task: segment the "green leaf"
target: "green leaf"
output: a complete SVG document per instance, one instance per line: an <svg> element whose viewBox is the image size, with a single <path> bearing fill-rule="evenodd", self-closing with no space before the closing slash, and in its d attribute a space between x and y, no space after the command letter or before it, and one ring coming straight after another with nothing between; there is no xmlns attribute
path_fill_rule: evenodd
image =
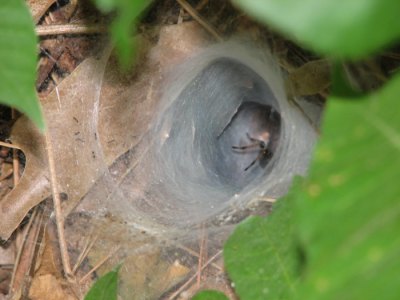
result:
<svg viewBox="0 0 400 300"><path fill-rule="evenodd" d="M36 69L37 57L37 41L34 29L34 23L24 0L2 0L0 3L0 102L16 108L30 117L40 129L44 129L44 122L42 116L40 107L35 90Z"/></svg>
<svg viewBox="0 0 400 300"><path fill-rule="evenodd" d="M367 55L395 41L400 35L400 19L398 15L400 8L400 0L351 0L347 1L325 0L234 0L235 3L257 19L277 29L322 54L354 59Z"/></svg>
<svg viewBox="0 0 400 300"><path fill-rule="evenodd" d="M366 95L361 92L354 89L351 85L346 75L345 70L343 65L337 62L333 63L332 70L332 85L331 94L336 97L340 97L342 99L355 100L356 98L360 98Z"/></svg>
<svg viewBox="0 0 400 300"><path fill-rule="evenodd" d="M216 291L202 291L198 293L191 299L194 300L228 300L227 296L224 293Z"/></svg>
<svg viewBox="0 0 400 300"><path fill-rule="evenodd" d="M96 281L87 294L84 299L87 300L117 300L118 282L118 273L121 266L119 265L113 270L107 273Z"/></svg>
<svg viewBox="0 0 400 300"><path fill-rule="evenodd" d="M300 240L305 249L307 263L299 290L300 299L397 299L400 292L398 276L400 268L400 187L399 183L400 157L400 120L399 115L400 75L377 93L364 97L363 101L345 101L341 98L330 99L325 118L322 138L317 148L315 159L309 177L293 191L297 224Z"/></svg>
<svg viewBox="0 0 400 300"><path fill-rule="evenodd" d="M117 0L95 0L93 1L97 4L96 5L102 12L107 13L111 12L117 5Z"/></svg>
<svg viewBox="0 0 400 300"><path fill-rule="evenodd" d="M107 13L116 10L116 17L111 26L111 33L113 41L114 41L120 62L124 66L129 66L133 61L136 44L133 37L136 31L135 24L138 18L151 2L151 0L95 0L96 4L102 11Z"/></svg>
<svg viewBox="0 0 400 300"><path fill-rule="evenodd" d="M298 267L297 256L294 244L291 211L287 202L282 201L277 206L275 212L266 218L256 217L251 217L239 225L226 243L224 249L224 255L225 265L237 293L242 300L273 299L288 299L295 289L295 283Z"/></svg>

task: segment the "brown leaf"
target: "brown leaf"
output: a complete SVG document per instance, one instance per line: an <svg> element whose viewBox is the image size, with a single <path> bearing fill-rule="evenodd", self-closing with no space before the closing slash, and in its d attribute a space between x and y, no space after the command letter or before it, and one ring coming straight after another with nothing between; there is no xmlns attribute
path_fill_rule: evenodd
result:
<svg viewBox="0 0 400 300"><path fill-rule="evenodd" d="M27 4L29 7L35 23L36 24L45 13L55 1L56 0L27 0Z"/></svg>
<svg viewBox="0 0 400 300"><path fill-rule="evenodd" d="M141 137L147 130L159 97L161 83L167 71L173 64L186 58L196 50L207 44L207 36L197 23L185 23L174 26L168 26L161 30L159 43L148 51L151 38L142 38L144 47L138 59L138 63L133 74L122 73L112 56L110 60L109 49L104 51L100 58L92 57L87 59L48 96L41 103L43 108L56 163L56 177L60 193L65 193L68 199L65 215L74 208L83 196L88 193L92 186L103 174L107 174L108 168L118 157L139 143ZM50 195L50 187L46 149L43 135L40 134L30 121L24 117L17 121L12 131L11 141L22 149L26 156L27 162L25 171L18 186L0 201L0 218L2 222L0 229L0 237L7 239L19 224L29 210ZM177 48L176 42L179 36L186 37L187 45L181 42Z"/></svg>
<svg viewBox="0 0 400 300"><path fill-rule="evenodd" d="M12 130L10 138L14 144L20 147L26 155L26 167L22 176L17 186L0 201L0 218L2 221L0 228L0 235L3 239L7 239L16 228L30 209L39 203L49 195L50 189L45 161L43 140L42 136L30 120L25 117L21 117L15 124Z"/></svg>
<svg viewBox="0 0 400 300"><path fill-rule="evenodd" d="M330 65L328 61L324 59L319 60L311 61L290 73L288 77L288 92L293 96L302 96L313 95L323 91L329 86L330 82Z"/></svg>
<svg viewBox="0 0 400 300"><path fill-rule="evenodd" d="M104 66L109 54L105 53L102 61L95 58L89 58L77 68L75 72L63 81L42 103L50 138L54 146L54 156L57 163L56 170L58 183L60 187L60 192L66 193L72 206L84 195L105 167L101 159L101 150L96 131L96 117L93 113L96 108ZM11 140L22 149L26 157L26 168L19 185L0 201L0 217L2 224L0 231L0 235L3 239L7 239L19 224L29 210L50 195L50 186L47 162L47 155L43 136L27 118L21 117L12 129Z"/></svg>
<svg viewBox="0 0 400 300"><path fill-rule="evenodd" d="M40 300L44 299L53 300L75 300L77 299L63 289L60 283L56 277L50 274L45 274L47 275L37 276L33 279L30 291L29 292L29 298L33 300Z"/></svg>
<svg viewBox="0 0 400 300"><path fill-rule="evenodd" d="M49 216L42 207L36 207L28 224L21 233L22 243L21 242L18 250L19 254L15 262L13 277L13 280L10 287L10 292L14 295L20 293L25 296L30 283L30 278L33 274L40 255L40 245L41 247L44 232L44 228Z"/></svg>

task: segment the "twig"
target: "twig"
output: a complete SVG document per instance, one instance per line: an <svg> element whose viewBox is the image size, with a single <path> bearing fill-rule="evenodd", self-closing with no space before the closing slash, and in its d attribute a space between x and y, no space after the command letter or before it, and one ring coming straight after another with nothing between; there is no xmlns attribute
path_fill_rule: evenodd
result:
<svg viewBox="0 0 400 300"><path fill-rule="evenodd" d="M176 0L200 25L204 27L204 29L210 33L217 41L221 42L224 40L223 39L216 29L215 29L200 15L198 13L193 7L184 0Z"/></svg>
<svg viewBox="0 0 400 300"><path fill-rule="evenodd" d="M198 11L204 8L207 3L208 5L209 0L203 0L199 2L195 8L197 11Z"/></svg>
<svg viewBox="0 0 400 300"><path fill-rule="evenodd" d="M200 247L198 263L198 269L197 284L197 288L200 288L201 282L201 274L202 276L201 268L204 260L205 261L207 258L207 234L204 223L202 225L200 241Z"/></svg>
<svg viewBox="0 0 400 300"><path fill-rule="evenodd" d="M264 202L273 204L278 200L271 198L270 198L266 196L263 196L255 198L250 201L249 200L248 206L260 203L260 202Z"/></svg>
<svg viewBox="0 0 400 300"><path fill-rule="evenodd" d="M186 11L182 8L181 7L179 13L178 17L177 24L179 24L183 23L183 16L185 12Z"/></svg>
<svg viewBox="0 0 400 300"><path fill-rule="evenodd" d="M44 53L50 60L56 64L58 63L56 59L49 53L49 51L42 47L40 47L41 54L42 53Z"/></svg>
<svg viewBox="0 0 400 300"><path fill-rule="evenodd" d="M37 208L35 208L31 216L27 225L24 229L22 235L22 243L18 251L15 259L13 272L12 275L10 282L10 289L12 292L15 279L16 270L18 266L19 262L21 258L23 247L26 240L26 238L30 228L32 227L33 221L37 213Z"/></svg>
<svg viewBox="0 0 400 300"><path fill-rule="evenodd" d="M71 266L64 232L64 219L62 215L60 195L58 189L58 183L56 177L55 163L53 153L53 149L49 132L47 131L45 135L46 139L46 143L48 160L49 166L51 187L54 206L58 237L63 267L66 277L70 279L72 276Z"/></svg>
<svg viewBox="0 0 400 300"><path fill-rule="evenodd" d="M12 154L13 152L13 159L12 157L13 167L13 180L14 188L18 183L20 178L19 175L19 166L18 149L13 149Z"/></svg>
<svg viewBox="0 0 400 300"><path fill-rule="evenodd" d="M87 242L78 258L72 270L73 273L75 274L77 270L81 264L84 259L85 259L89 252L92 248L97 240L97 236L96 236L92 239L88 239Z"/></svg>
<svg viewBox="0 0 400 300"><path fill-rule="evenodd" d="M18 149L16 149L14 148L12 152L13 174L13 180L14 188L18 183L20 178L19 177L19 164L18 153ZM14 121L17 117L17 113L14 108L11 111L12 118Z"/></svg>
<svg viewBox="0 0 400 300"><path fill-rule="evenodd" d="M3 142L0 141L0 146L6 147L14 149L18 149L21 150L21 148L15 145L9 143Z"/></svg>
<svg viewBox="0 0 400 300"><path fill-rule="evenodd" d="M93 25L79 24L64 24L60 25L42 25L36 26L36 32L38 36L59 35L69 35L90 34L102 34L107 33L107 27L102 24L98 25L94 24Z"/></svg>
<svg viewBox="0 0 400 300"><path fill-rule="evenodd" d="M222 252L222 250L219 250L216 254L209 259L201 268L201 269L196 272L193 276L174 293L168 298L168 300L172 300L176 298L198 275L198 273L205 269L208 265L212 263Z"/></svg>
<svg viewBox="0 0 400 300"><path fill-rule="evenodd" d="M181 245L178 244L177 247L185 251L191 255L197 258L199 258L199 254L195 251L185 246ZM212 266L219 271L222 271L222 268L218 265L215 263L211 263L211 267Z"/></svg>
<svg viewBox="0 0 400 300"><path fill-rule="evenodd" d="M99 268L113 255L120 249L120 246L117 247L117 248L112 251L103 259L96 265L85 275L79 280L79 284L81 284L94 272Z"/></svg>
<svg viewBox="0 0 400 300"><path fill-rule="evenodd" d="M34 209L32 214L27 225L22 232L21 239L22 241L17 253L15 260L14 265L12 276L9 287L10 287L10 291L15 292L15 284L18 273L20 278L21 277L21 271L19 269L23 253L27 246L31 246L37 243L37 241L40 229L40 226L34 227L34 222L37 221L36 225L37 224L41 224L43 217L43 212L37 205ZM30 256L29 260L33 259L33 253L28 252ZM25 274L27 270L23 270L22 273ZM31 268L35 267L32 263ZM32 228L34 228L35 232L32 231ZM29 244L32 243L34 244Z"/></svg>

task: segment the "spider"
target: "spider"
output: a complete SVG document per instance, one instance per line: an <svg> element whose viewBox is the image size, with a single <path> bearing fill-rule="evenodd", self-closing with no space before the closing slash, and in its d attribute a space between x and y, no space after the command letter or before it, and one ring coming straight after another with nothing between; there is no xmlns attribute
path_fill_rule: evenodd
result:
<svg viewBox="0 0 400 300"><path fill-rule="evenodd" d="M239 150L244 150L251 149L257 147L259 147L260 151L258 155L244 170L245 171L246 171L253 166L256 162L265 158L268 158L272 156L272 152L267 148L269 143L269 138L270 134L268 132L264 132L263 136L261 137L262 139L251 137L249 133L246 133L247 137L252 143L248 145L244 146L232 146L232 149Z"/></svg>

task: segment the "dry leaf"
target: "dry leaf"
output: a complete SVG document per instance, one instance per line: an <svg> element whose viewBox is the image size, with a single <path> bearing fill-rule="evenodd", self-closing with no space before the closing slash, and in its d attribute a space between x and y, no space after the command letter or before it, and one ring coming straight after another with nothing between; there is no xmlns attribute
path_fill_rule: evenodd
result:
<svg viewBox="0 0 400 300"><path fill-rule="evenodd" d="M36 24L45 13L55 1L56 0L27 0L27 4L29 7L35 23Z"/></svg>
<svg viewBox="0 0 400 300"><path fill-rule="evenodd" d="M108 52L103 57L103 61L93 58L89 58L83 63L50 94L42 103L49 134L54 150L54 155L56 163L56 173L60 191L67 194L69 203L77 203L105 168L101 159L101 150L97 136L96 127L97 115L93 113L96 111L101 80L105 63L108 57ZM11 137L12 142L21 148L26 157L26 168L18 185L0 201L0 217L2 224L0 231L0 235L3 239L7 239L19 224L29 210L50 195L50 187L47 163L47 155L43 136L27 118L22 117L16 123L12 130Z"/></svg>
<svg viewBox="0 0 400 300"><path fill-rule="evenodd" d="M42 207L36 207L29 222L25 228L24 233L22 233L23 240L18 250L20 254L14 262L13 280L10 286L10 293L14 295L19 293L21 290L21 295L26 296L25 293L26 292L30 282L28 279L33 275L37 260L39 256L40 248L42 245L42 240L44 232L44 225L47 221L48 215Z"/></svg>
<svg viewBox="0 0 400 300"><path fill-rule="evenodd" d="M153 116L163 78L173 64L188 57L194 50L205 46L208 42L207 34L195 23L184 23L179 25L167 26L161 30L159 43L147 52L147 47L152 44L145 38L142 44L146 46L133 74L128 75L119 73L114 59L109 59L109 51L105 51L100 59L93 57L86 60L47 97L42 102L50 139L52 144L56 163L56 177L60 192L68 196L66 214L88 193L95 182L103 175L119 156L136 145L140 140L140 135L147 130L148 125ZM43 136L27 118L21 117L12 129L11 141L21 148L26 156L26 168L19 184L5 197L0 202L0 218L2 222L0 236L6 240L19 224L29 210L50 195L50 187L46 147ZM181 41L178 48L175 42L180 37L187 40L187 46Z"/></svg>
<svg viewBox="0 0 400 300"><path fill-rule="evenodd" d="M288 77L287 84L287 88L288 92L293 96L304 96L313 95L323 91L329 86L330 82L330 65L328 61L324 59L320 59L322 60L317 60L308 62L299 68L291 72Z"/></svg>
<svg viewBox="0 0 400 300"><path fill-rule="evenodd" d="M30 299L35 300L40 300L44 299L51 300L76 300L77 298L66 292L62 287L60 283L55 276L49 274L45 274L47 275L37 276L33 279L31 287L29 294Z"/></svg>

